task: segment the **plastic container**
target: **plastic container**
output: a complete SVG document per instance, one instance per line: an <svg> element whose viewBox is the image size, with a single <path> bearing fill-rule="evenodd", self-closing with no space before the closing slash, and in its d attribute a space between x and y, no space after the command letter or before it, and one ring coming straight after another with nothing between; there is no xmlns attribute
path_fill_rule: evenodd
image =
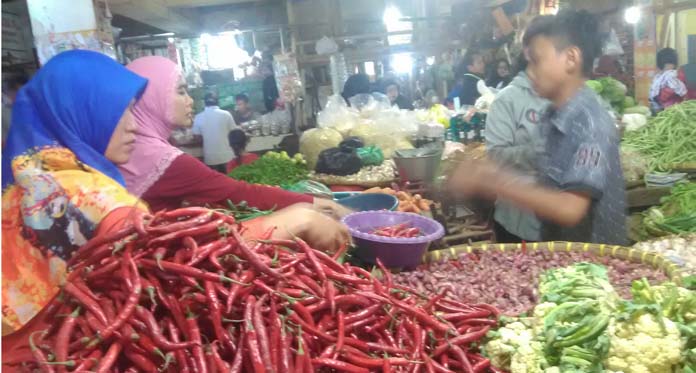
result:
<svg viewBox="0 0 696 373"><path fill-rule="evenodd" d="M372 211L387 210L394 211L398 206L399 202L397 198L393 196L385 194L364 194L360 192L353 193L347 192L342 193L334 193L334 199L340 204L354 211Z"/></svg>
<svg viewBox="0 0 696 373"><path fill-rule="evenodd" d="M396 268L413 269L419 265L430 243L444 236L444 229L441 224L434 220L416 214L410 213L387 211L370 211L353 213L347 216L342 220L349 230L357 247L355 254L358 258L368 263L375 264L378 257L387 267ZM397 225L407 222L410 226L419 228L424 235L419 237L409 238L394 238L375 235L368 233L378 227Z"/></svg>

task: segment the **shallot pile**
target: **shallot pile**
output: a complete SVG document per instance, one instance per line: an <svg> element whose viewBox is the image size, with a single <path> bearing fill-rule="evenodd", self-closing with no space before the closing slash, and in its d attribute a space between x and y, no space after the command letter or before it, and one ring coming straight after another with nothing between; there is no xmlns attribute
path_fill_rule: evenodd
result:
<svg viewBox="0 0 696 373"><path fill-rule="evenodd" d="M301 240L244 240L234 219L219 212L201 208L186 208L134 219L134 225L112 234L97 237L78 250L69 264L74 268L60 294L43 313L45 329L37 328L28 338L27 345L2 362L27 371L62 372L70 371L217 372L300 372L329 371L356 372L383 371L496 372L487 359L478 354L475 345L496 324L499 313L495 307L483 304L467 304L448 299L441 293L430 299L405 286L395 284L389 272L382 267L384 278L381 282L361 268L337 262L340 252L333 257L311 248Z"/></svg>
<svg viewBox="0 0 696 373"><path fill-rule="evenodd" d="M606 256L602 257L586 252L552 252L542 250L524 253L518 252L482 252L474 254L463 254L458 259L421 266L415 271L401 273L395 276L396 283L412 287L419 291L430 295L434 295L445 290L449 290L449 296L461 302L481 302L493 305L507 315L517 315L531 310L537 303L537 291L539 275L548 269L562 267L585 261L604 265L608 267L611 282L622 297L629 297L632 281L646 277L651 283L667 281L665 274L647 264L637 264Z"/></svg>

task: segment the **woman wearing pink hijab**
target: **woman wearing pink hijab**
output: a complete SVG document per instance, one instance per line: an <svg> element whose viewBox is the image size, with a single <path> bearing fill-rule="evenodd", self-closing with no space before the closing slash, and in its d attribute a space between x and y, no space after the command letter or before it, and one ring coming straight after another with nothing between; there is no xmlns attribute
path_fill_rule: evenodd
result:
<svg viewBox="0 0 696 373"><path fill-rule="evenodd" d="M310 196L289 192L276 188L250 184L235 180L212 170L200 161L171 145L168 141L173 129L191 127L193 120L193 101L187 92L187 86L177 65L168 59L154 56L137 59L126 67L149 81L146 90L132 110L138 126L135 147L129 162L119 167L129 191L147 202L153 212L181 207L183 202L194 205L223 204L228 200L237 203L245 201L251 206L264 210L283 209L271 215L254 220L248 227L252 234L262 232L273 226L281 228L275 231L280 235L296 234L321 249L334 250L349 241L347 230L341 224L318 212L313 208L341 211L333 201L315 200Z"/></svg>

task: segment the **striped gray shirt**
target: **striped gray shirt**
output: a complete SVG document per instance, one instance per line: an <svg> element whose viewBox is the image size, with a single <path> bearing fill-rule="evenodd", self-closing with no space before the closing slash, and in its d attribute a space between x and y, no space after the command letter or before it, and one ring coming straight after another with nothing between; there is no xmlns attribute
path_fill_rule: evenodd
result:
<svg viewBox="0 0 696 373"><path fill-rule="evenodd" d="M556 189L588 193L592 199L590 211L580 223L573 227L564 227L548 222L543 223L542 238L547 241L570 241L615 244L623 245L627 243L625 186L620 160L619 147L620 137L612 119L599 102L599 97L589 87L583 87L569 102L559 109L550 109L545 118L542 129L546 142L544 155L540 159L540 173L543 183Z"/></svg>

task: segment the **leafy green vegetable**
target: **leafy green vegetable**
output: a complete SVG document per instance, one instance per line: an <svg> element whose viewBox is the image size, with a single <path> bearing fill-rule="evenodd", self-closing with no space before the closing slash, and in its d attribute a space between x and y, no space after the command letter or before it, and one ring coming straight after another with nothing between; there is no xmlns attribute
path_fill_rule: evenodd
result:
<svg viewBox="0 0 696 373"><path fill-rule="evenodd" d="M308 170L302 156L298 154L291 159L285 152L278 153L274 152L268 152L251 164L239 166L230 172L229 176L238 180L245 181L249 183L288 187L302 180L307 179L308 174Z"/></svg>
<svg viewBox="0 0 696 373"><path fill-rule="evenodd" d="M627 92L627 88L624 84L617 80L613 78L609 77L605 77L598 80L601 84L603 88L600 95L612 104L618 103L623 104L625 96Z"/></svg>
<svg viewBox="0 0 696 373"><path fill-rule="evenodd" d="M622 103L623 109L631 108L636 106L636 101L633 97L627 96L625 96Z"/></svg>
<svg viewBox="0 0 696 373"><path fill-rule="evenodd" d="M670 234L674 234L696 232L696 183L688 182L675 185L672 189L670 195L662 198L662 205L653 207L643 213L643 227L649 236L662 236Z"/></svg>
<svg viewBox="0 0 696 373"><path fill-rule="evenodd" d="M602 83L596 80L587 80L586 83L588 86L598 94L601 94L603 89L603 87Z"/></svg>

